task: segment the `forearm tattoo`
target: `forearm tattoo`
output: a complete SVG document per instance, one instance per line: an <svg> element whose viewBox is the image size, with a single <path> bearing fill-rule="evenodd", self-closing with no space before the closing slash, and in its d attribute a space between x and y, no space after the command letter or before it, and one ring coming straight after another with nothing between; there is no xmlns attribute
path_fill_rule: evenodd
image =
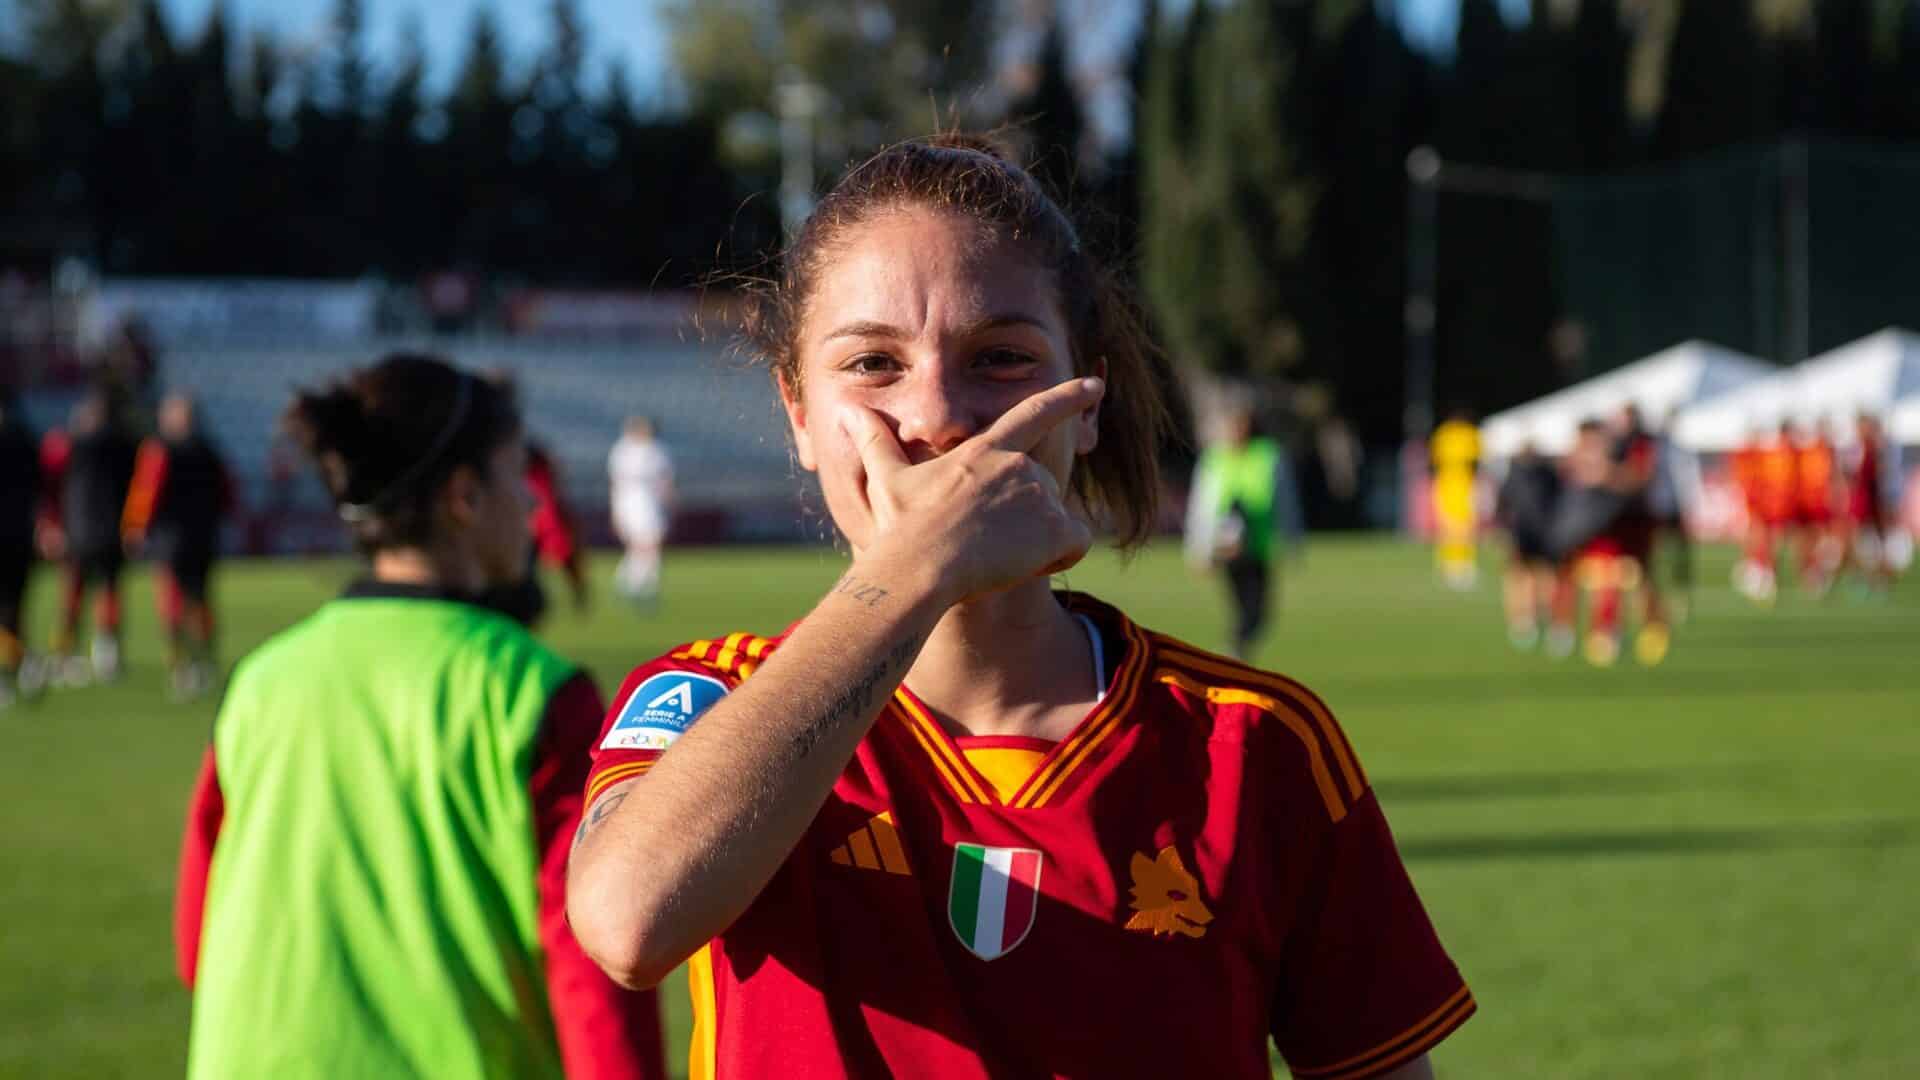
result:
<svg viewBox="0 0 1920 1080"><path fill-rule="evenodd" d="M903 671L918 653L922 643L919 637L910 637L897 644L842 691L829 699L819 713L792 736L791 744L795 760L805 759L822 736L835 727L854 719L866 717L881 705L875 693L885 687L884 697L890 695L899 682Z"/></svg>
<svg viewBox="0 0 1920 1080"><path fill-rule="evenodd" d="M841 579L836 585L833 591L838 594L848 596L870 608L876 607L890 594L888 590L861 578L849 574Z"/></svg>
<svg viewBox="0 0 1920 1080"><path fill-rule="evenodd" d="M630 790L624 789L608 793L598 800L581 822L576 832L573 843L577 847L589 832L601 825L630 794Z"/></svg>

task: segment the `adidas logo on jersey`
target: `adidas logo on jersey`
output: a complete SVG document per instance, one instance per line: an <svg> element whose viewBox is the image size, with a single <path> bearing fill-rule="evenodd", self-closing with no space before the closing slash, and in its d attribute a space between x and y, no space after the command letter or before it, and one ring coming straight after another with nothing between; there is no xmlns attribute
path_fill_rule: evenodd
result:
<svg viewBox="0 0 1920 1080"><path fill-rule="evenodd" d="M835 864L910 876L911 870L890 811L875 816L868 824L853 832L845 843L834 848L828 856Z"/></svg>

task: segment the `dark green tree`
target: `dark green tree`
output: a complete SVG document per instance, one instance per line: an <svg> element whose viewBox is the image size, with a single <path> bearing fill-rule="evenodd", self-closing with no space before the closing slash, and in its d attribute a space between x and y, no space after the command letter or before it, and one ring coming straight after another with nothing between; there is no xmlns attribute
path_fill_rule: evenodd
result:
<svg viewBox="0 0 1920 1080"><path fill-rule="evenodd" d="M509 234L516 194L514 161L516 113L521 104L521 91L508 83L505 54L496 16L490 7L481 7L473 18L463 59L446 105L450 130L441 150L458 166L447 173L448 187L439 193L437 250L455 263L483 268L510 265L515 259Z"/></svg>
<svg viewBox="0 0 1920 1080"><path fill-rule="evenodd" d="M1088 159L1087 134L1084 114L1070 70L1066 34L1058 13L1050 23L1033 67L1034 77L1030 91L1014 102L1008 113L1025 145L1027 162L1053 190L1072 201L1077 201Z"/></svg>
<svg viewBox="0 0 1920 1080"><path fill-rule="evenodd" d="M1383 443L1399 438L1402 412L1402 313L1405 302L1406 238L1406 155L1428 132L1427 66L1407 45L1393 23L1369 5L1353 17L1333 43L1312 98L1320 115L1318 156L1325 170L1326 186L1314 222L1312 265L1324 283L1326 313L1311 344L1300 378L1330 389L1332 410L1344 415L1363 438Z"/></svg>
<svg viewBox="0 0 1920 1080"><path fill-rule="evenodd" d="M1442 79L1435 145L1445 159L1482 164L1506 164L1516 160L1519 138L1505 109L1514 104L1510 91L1520 45L1494 0L1462 0L1452 62Z"/></svg>
<svg viewBox="0 0 1920 1080"><path fill-rule="evenodd" d="M1879 105L1877 98L1876 16L1874 0L1821 0L1813 12L1813 58L1815 77L1805 91L1811 100L1811 127L1825 134L1860 136L1872 134Z"/></svg>
<svg viewBox="0 0 1920 1080"><path fill-rule="evenodd" d="M1749 0L1684 0L1673 34L1665 69L1665 89L1652 140L1652 155L1660 161L1686 157L1762 137L1772 132L1777 105L1774 80L1769 77L1767 50L1755 25Z"/></svg>
<svg viewBox="0 0 1920 1080"><path fill-rule="evenodd" d="M1229 343L1224 324L1215 318L1208 280L1212 269L1208 252L1219 224L1217 180L1203 168L1204 143L1199 130L1203 109L1197 87L1212 39L1211 26L1217 15L1212 5L1200 4L1179 15L1162 14L1155 24L1143 30L1153 41L1137 135L1142 147L1141 197L1142 287L1165 344L1177 362L1216 370L1229 366Z"/></svg>
<svg viewBox="0 0 1920 1080"><path fill-rule="evenodd" d="M887 141L999 117L980 117L973 105L988 74L995 19L1002 6L993 0L886 0L853 5L840 0L674 0L663 13L672 35L675 66L684 79L692 112L720 125L735 161L764 171L776 153L777 88L791 76L814 88L820 100L813 123L819 160L832 165Z"/></svg>
<svg viewBox="0 0 1920 1080"><path fill-rule="evenodd" d="M376 227L368 239L378 252L376 265L390 275L411 276L438 262L431 252L434 234L421 226L434 191L445 189L448 162L421 132L436 133L445 122L444 114L430 109L424 90L427 62L423 27L417 14L404 23L396 62L368 122L377 197L371 211Z"/></svg>
<svg viewBox="0 0 1920 1080"><path fill-rule="evenodd" d="M1627 97L1627 81L1633 37L1623 22L1618 0L1582 0L1572 31L1569 46L1573 83L1573 130L1580 157L1574 168L1583 173L1598 173L1630 165L1633 153Z"/></svg>
<svg viewBox="0 0 1920 1080"><path fill-rule="evenodd" d="M366 26L363 0L335 0L329 18L332 56L328 90L336 110L343 114L358 117L368 112L373 99L371 83L371 65L366 54Z"/></svg>
<svg viewBox="0 0 1920 1080"><path fill-rule="evenodd" d="M1879 131L1891 138L1920 141L1920 5L1909 3L1903 6L1895 27L1895 36L1886 69L1886 87Z"/></svg>
<svg viewBox="0 0 1920 1080"><path fill-rule="evenodd" d="M1202 4L1178 21L1186 25L1171 72L1187 86L1150 107L1144 204L1145 286L1157 317L1182 359L1217 371L1264 378L1282 375L1300 364L1321 305L1307 259L1312 227L1323 184L1309 160L1308 131L1299 110L1315 25L1313 6L1248 2L1211 12Z"/></svg>

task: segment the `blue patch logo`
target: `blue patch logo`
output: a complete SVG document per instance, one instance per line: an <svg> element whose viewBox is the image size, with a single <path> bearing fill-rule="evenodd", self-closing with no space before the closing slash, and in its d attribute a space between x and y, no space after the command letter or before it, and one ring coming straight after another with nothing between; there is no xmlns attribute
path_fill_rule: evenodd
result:
<svg viewBox="0 0 1920 1080"><path fill-rule="evenodd" d="M601 749L665 750L684 733L694 720L728 693L725 684L715 678L684 672L663 672L650 677L639 685L628 698L618 718L601 745Z"/></svg>

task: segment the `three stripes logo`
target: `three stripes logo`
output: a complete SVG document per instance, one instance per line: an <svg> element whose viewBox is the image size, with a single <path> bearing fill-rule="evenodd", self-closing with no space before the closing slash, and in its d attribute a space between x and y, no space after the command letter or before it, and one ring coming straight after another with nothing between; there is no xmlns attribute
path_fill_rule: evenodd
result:
<svg viewBox="0 0 1920 1080"><path fill-rule="evenodd" d="M897 832L891 812L887 811L873 818L868 824L853 832L847 842L836 847L829 854L830 861L836 864L908 876L912 872Z"/></svg>

